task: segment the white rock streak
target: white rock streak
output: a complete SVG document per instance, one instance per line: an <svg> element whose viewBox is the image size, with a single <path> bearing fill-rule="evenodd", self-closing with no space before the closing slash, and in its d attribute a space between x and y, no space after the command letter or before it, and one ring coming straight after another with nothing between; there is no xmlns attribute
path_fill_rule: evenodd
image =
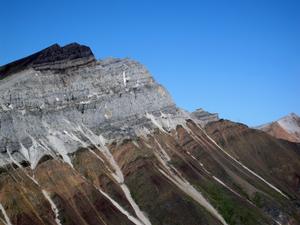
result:
<svg viewBox="0 0 300 225"><path fill-rule="evenodd" d="M101 135L99 136L96 135L89 129L82 124L82 126L77 126L77 130L91 142L105 157L106 159L114 170L114 172L111 171L111 174L113 177L119 184L124 194L128 201L131 205L134 210L136 215L139 219L144 225L151 225L151 224L150 220L146 217L134 200L131 195L130 191L126 184L124 182L124 176L120 168L116 162L113 156L110 152L108 148L106 146L106 140Z"/></svg>
<svg viewBox="0 0 300 225"><path fill-rule="evenodd" d="M185 193L188 195L202 206L224 225L228 225L221 215L218 212L203 196L199 191L198 191L187 181L186 180L179 177L173 173L172 175L169 175L164 171L160 169L159 170L160 172L172 182L180 189ZM170 173L170 169L168 172Z"/></svg>
<svg viewBox="0 0 300 225"><path fill-rule="evenodd" d="M125 88L127 84L127 79L125 71L124 71L122 75L123 75L123 81Z"/></svg>
<svg viewBox="0 0 300 225"><path fill-rule="evenodd" d="M152 122L155 127L159 128L162 132L167 133L167 131L169 132L173 129L177 129L175 128L179 125L183 125L181 126L186 127L186 119L188 118L184 111L180 110L176 115L168 114L164 114L163 112L159 112L162 114L158 117L154 116L154 115L147 112L145 116L147 118Z"/></svg>
<svg viewBox="0 0 300 225"><path fill-rule="evenodd" d="M52 147L62 156L64 162L68 163L72 168L73 166L72 161L68 154L68 151L66 150L64 142L58 138L54 135L48 135L47 138Z"/></svg>
<svg viewBox="0 0 300 225"><path fill-rule="evenodd" d="M167 153L157 141L155 140L156 144L157 143L159 148L154 150L155 155L165 170L159 169L160 172L173 183L180 189L189 196L197 202L202 206L224 225L227 225L226 221L223 218L213 206L204 198L202 194L198 191L180 174L180 176L179 177L179 173L176 169L176 168L169 164L170 158Z"/></svg>
<svg viewBox="0 0 300 225"><path fill-rule="evenodd" d="M190 155L193 159L199 163L199 164L207 174L212 176L213 179L226 188L239 197L243 199L244 199L241 195L231 188L218 178L212 175L211 174L204 166L203 163L199 162L199 160L198 160L188 151L187 150L188 155ZM251 201L247 200L250 204L254 204Z"/></svg>
<svg viewBox="0 0 300 225"><path fill-rule="evenodd" d="M242 196L231 188L222 181L216 177L214 175L213 178L215 180L223 186L229 190L236 195L243 199L244 199Z"/></svg>
<svg viewBox="0 0 300 225"><path fill-rule="evenodd" d="M48 154L54 157L54 152L48 148L46 144L41 140L37 140L28 134L27 134L29 138L30 138L32 142L32 146L29 148L25 148L23 144L21 143L20 142L21 149L20 147L20 152L29 163L30 161L30 166L33 171L36 166L37 166L38 162L41 158L43 156L46 154Z"/></svg>
<svg viewBox="0 0 300 225"><path fill-rule="evenodd" d="M141 221L134 217L127 211L118 203L109 196L108 194L101 190L97 188L106 198L110 200L113 205L123 214L132 222L137 225L143 225L145 224L141 222Z"/></svg>
<svg viewBox="0 0 300 225"><path fill-rule="evenodd" d="M5 222L5 225L12 225L12 224L4 208L2 204L0 202L0 209L1 211L4 216L5 221L2 222Z"/></svg>
<svg viewBox="0 0 300 225"><path fill-rule="evenodd" d="M8 154L11 161L12 162L18 166L18 168L20 168L28 178L30 178L35 184L39 186L38 182L37 181L34 177L35 176L30 176L19 162L13 158L13 157L9 151L7 151Z"/></svg>
<svg viewBox="0 0 300 225"><path fill-rule="evenodd" d="M20 152L23 156L24 156L26 160L30 162L30 155L28 149L24 147L24 146L20 141L20 147L21 145Z"/></svg>
<svg viewBox="0 0 300 225"><path fill-rule="evenodd" d="M45 198L47 199L51 206L53 213L54 211L55 216L55 220L57 224L58 225L62 225L60 220L59 217L59 211L57 207L46 190L42 190L42 192Z"/></svg>
<svg viewBox="0 0 300 225"><path fill-rule="evenodd" d="M161 123L158 121L154 115L147 113L146 114L146 118L150 119L153 124L163 132L166 133L166 132L163 127Z"/></svg>
<svg viewBox="0 0 300 225"><path fill-rule="evenodd" d="M289 197L283 193L283 192L267 181L253 171L251 170L243 164L228 153L220 146L208 135L204 132L209 139L225 154L235 162L238 164L250 173L262 181L270 187L279 193L286 198L289 199Z"/></svg>
<svg viewBox="0 0 300 225"><path fill-rule="evenodd" d="M127 211L117 202L113 199L105 192L103 191L99 188L94 185L93 186L103 195L123 214L131 221L135 224L138 225L146 225L143 222L133 216ZM79 176L84 180L87 182L89 182L86 178L79 173ZM89 151L93 152L96 156L97 154L91 150ZM99 156L96 158L102 159Z"/></svg>
<svg viewBox="0 0 300 225"><path fill-rule="evenodd" d="M122 185L121 183L121 188L125 195L127 199L133 208L138 218L146 225L151 225L151 223L150 221L144 214L140 209L139 207L132 197L130 191L128 187L123 183Z"/></svg>
<svg viewBox="0 0 300 225"><path fill-rule="evenodd" d="M279 225L283 225L278 221L273 219L274 222ZM290 225L290 224L291 223L287 224Z"/></svg>
<svg viewBox="0 0 300 225"><path fill-rule="evenodd" d="M211 174L205 167L203 163L201 163L198 159L197 161L197 157L196 159L188 150L187 153L191 158L193 158L198 164L199 162L199 164L202 168L207 174L211 175Z"/></svg>

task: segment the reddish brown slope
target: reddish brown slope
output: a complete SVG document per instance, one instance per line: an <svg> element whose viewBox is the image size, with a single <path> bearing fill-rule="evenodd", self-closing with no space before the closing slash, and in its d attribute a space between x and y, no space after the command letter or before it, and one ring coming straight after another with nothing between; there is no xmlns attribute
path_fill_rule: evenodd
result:
<svg viewBox="0 0 300 225"><path fill-rule="evenodd" d="M124 177L124 183L120 182L116 176L116 168L102 147L92 145L88 148L77 151L72 157L73 168L62 161L49 158L38 165L34 170L8 167L0 173L0 201L13 225L56 224L57 217L62 224L133 224L128 215L141 222L136 209L132 203L132 200L153 225L172 225L176 224L193 225L221 225L223 217L229 225L264 225L275 224L277 220L282 224L299 224L299 214L293 202L285 197L234 160L215 144L194 121L189 121L186 127L179 126L170 133L158 130L147 136L111 144L108 149ZM234 143L235 139L245 140L244 136L249 129L243 126L232 124L231 132L223 128L230 123L222 121L211 124L211 129L215 126L221 128L223 136L218 137L216 132L211 133L219 141L232 156L238 159L265 179L294 199L298 199L297 184L295 180L282 177L281 180L274 179L267 170L271 168L277 172L275 177L291 174L285 171L297 172L300 162L298 155L291 152L297 148L289 143L282 143L261 132L256 133L261 141L257 143L258 149L266 141L276 141L281 151L289 147L288 153L284 160L291 162L288 170L274 157L271 164L266 167L256 164L250 165L250 160L255 161L245 152L253 149L238 150L234 148L227 148L223 143ZM51 205L41 190L46 190L58 209L58 215L51 209ZM126 184L132 199L123 191ZM264 161L265 157L259 154L255 159ZM6 219L0 214L1 220ZM277 168L274 163L280 163Z"/></svg>
<svg viewBox="0 0 300 225"><path fill-rule="evenodd" d="M297 114L292 113L291 114L282 118L277 121L273 122L269 124L258 127L258 129L259 129L279 139L289 140L288 141L300 143L300 118Z"/></svg>
<svg viewBox="0 0 300 225"><path fill-rule="evenodd" d="M273 183L279 185L287 193L294 197L299 198L300 194L299 189L299 183L298 181L299 177L300 165L299 161L300 151L299 145L294 143L278 140L263 132L253 129L251 129L244 125L225 120L221 120L219 121L208 124L205 128L208 134L212 136L219 144L223 146L225 150L250 168L272 181Z"/></svg>

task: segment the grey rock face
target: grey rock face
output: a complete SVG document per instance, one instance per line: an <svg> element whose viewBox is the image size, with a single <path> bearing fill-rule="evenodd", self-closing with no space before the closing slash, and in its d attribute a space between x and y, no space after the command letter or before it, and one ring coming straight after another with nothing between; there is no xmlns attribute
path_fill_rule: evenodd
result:
<svg viewBox="0 0 300 225"><path fill-rule="evenodd" d="M219 119L219 117L217 113L210 113L200 108L195 111L191 113L191 117L200 121L200 122L204 127L207 123L211 122L220 120Z"/></svg>
<svg viewBox="0 0 300 225"><path fill-rule="evenodd" d="M45 153L54 157L60 155L68 162L68 153L74 152L82 145L81 140L93 142L95 138L103 136L107 139L129 137L145 132L154 127L153 118L167 115L173 117L182 117L172 100L168 92L160 85L155 82L145 67L134 61L127 59L109 59L96 61L88 48L75 44L62 47L54 46L21 60L3 67L0 82L0 165L14 162L29 161L33 167Z"/></svg>

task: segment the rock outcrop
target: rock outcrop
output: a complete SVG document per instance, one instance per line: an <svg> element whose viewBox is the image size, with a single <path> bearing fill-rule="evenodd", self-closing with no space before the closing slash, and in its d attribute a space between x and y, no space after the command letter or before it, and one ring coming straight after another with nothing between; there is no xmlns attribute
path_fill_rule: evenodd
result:
<svg viewBox="0 0 300 225"><path fill-rule="evenodd" d="M219 119L218 113L211 113L204 110L200 108L201 109L198 109L191 113L191 117L200 121L203 126L204 126L208 123L215 121L218 121Z"/></svg>

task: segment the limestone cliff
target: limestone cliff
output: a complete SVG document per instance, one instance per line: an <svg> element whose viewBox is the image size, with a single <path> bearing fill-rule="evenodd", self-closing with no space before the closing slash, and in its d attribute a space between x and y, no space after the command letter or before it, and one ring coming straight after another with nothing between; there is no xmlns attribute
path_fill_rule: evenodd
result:
<svg viewBox="0 0 300 225"><path fill-rule="evenodd" d="M90 129L97 136L101 135L108 139L127 137L151 129L152 124L149 115L161 116L166 114L176 116L179 112L167 91L155 81L145 67L137 62L127 59L108 59L96 61L91 51L88 47L77 44L71 44L64 47L54 45L33 55L4 66L0 71L2 79L0 85L0 166L11 161L9 154L18 161L27 161L34 166L43 155L48 154L54 156L58 154L67 158L67 154L75 151L82 145L67 134L75 132L79 137L81 129ZM55 146L60 142L61 146Z"/></svg>

